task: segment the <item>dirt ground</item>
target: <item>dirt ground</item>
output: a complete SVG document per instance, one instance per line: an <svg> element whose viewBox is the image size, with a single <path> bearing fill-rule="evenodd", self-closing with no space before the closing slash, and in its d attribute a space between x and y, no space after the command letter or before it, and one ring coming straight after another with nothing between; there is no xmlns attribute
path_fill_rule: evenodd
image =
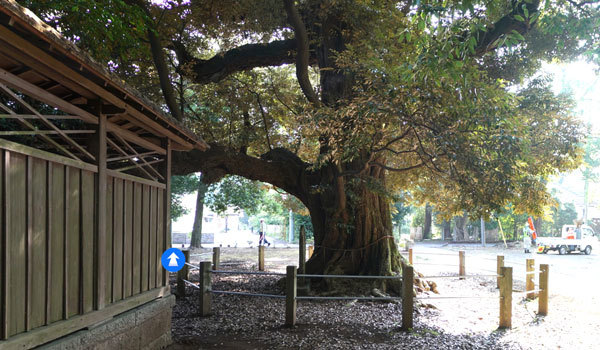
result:
<svg viewBox="0 0 600 350"><path fill-rule="evenodd" d="M549 316L536 316L537 300L528 301L516 294L513 298L513 327L509 330L498 330L498 294L495 277L479 277L462 280L451 278L432 279L437 283L439 294L428 292L420 294L415 316L415 327L411 332L400 331L401 309L400 303L386 302L330 301L299 301L297 313L298 321L294 328L283 328L285 312L283 299L224 295L213 295L213 315L209 317L198 317L198 292L194 287L188 287L185 298L178 298L174 312L172 328L174 343L169 349L175 350L182 349L596 349L599 340L600 316L597 299L566 295L560 287L552 294L552 285L562 282L561 274L555 274L551 287ZM456 275L457 260L452 254L467 249L467 274L493 274L495 267L496 247L484 249L455 246L435 247L418 244L415 248L415 269L427 276ZM279 276L214 275L212 289L283 295ZM257 270L257 249L223 248L221 254L222 270ZM297 265L298 255L296 248L267 248L265 262L267 271L284 273L286 265ZM520 267L521 258L516 251L502 251L507 260ZM513 289L524 290L524 282L516 276ZM210 254L200 257L192 257L192 263L210 259ZM463 299L425 299L445 296L470 297ZM198 275L192 274L191 281L197 281ZM519 268L515 267L515 275L521 273Z"/></svg>

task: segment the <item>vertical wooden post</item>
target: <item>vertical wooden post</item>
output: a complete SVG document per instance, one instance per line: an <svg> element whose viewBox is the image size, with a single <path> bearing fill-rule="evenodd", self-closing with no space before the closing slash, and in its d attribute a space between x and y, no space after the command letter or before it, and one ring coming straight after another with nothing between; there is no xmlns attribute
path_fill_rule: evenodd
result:
<svg viewBox="0 0 600 350"><path fill-rule="evenodd" d="M548 297L549 293L548 289L549 281L549 264L540 264L539 285L540 290L539 295L538 315L542 315L546 316L548 312Z"/></svg>
<svg viewBox="0 0 600 350"><path fill-rule="evenodd" d="M296 322L296 311L297 303L296 299L297 281L297 270L295 266L287 266L286 271L286 307L285 322L285 326L290 327L294 326Z"/></svg>
<svg viewBox="0 0 600 350"><path fill-rule="evenodd" d="M210 274L211 262L200 262L200 286L200 303L199 307L200 311L200 316L209 316L212 314L211 309L211 276Z"/></svg>
<svg viewBox="0 0 600 350"><path fill-rule="evenodd" d="M526 291L531 291L535 289L534 276L533 272L535 267L535 260L533 259L526 259ZM531 299L535 298L535 293L527 293L527 299Z"/></svg>
<svg viewBox="0 0 600 350"><path fill-rule="evenodd" d="M107 217L106 213L107 187L107 143L106 139L107 135L107 116L101 112L101 104L99 104L98 127L96 137L97 147L95 156L98 169L95 192L96 198L96 219L94 253L94 260L95 266L94 273L95 277L94 290L94 299L95 309L98 310L105 308L105 291L106 275L105 271L106 265L106 231Z"/></svg>
<svg viewBox="0 0 600 350"><path fill-rule="evenodd" d="M513 284L512 267L502 267L501 270L500 295L499 308L500 306L499 315L499 328L511 328L512 324L512 292Z"/></svg>
<svg viewBox="0 0 600 350"><path fill-rule="evenodd" d="M498 274L497 281L497 288L500 288L500 284L501 278L502 273L501 268L504 267L504 256L498 255L497 258L497 276Z"/></svg>
<svg viewBox="0 0 600 350"><path fill-rule="evenodd" d="M181 297L185 297L185 284L184 279L189 281L189 269L188 265L183 264L185 265L177 272L177 283L176 287L177 291L177 296ZM189 264L189 257L190 253L189 250L183 250L183 253L185 258L185 262Z"/></svg>
<svg viewBox="0 0 600 350"><path fill-rule="evenodd" d="M171 153L171 143L170 139L166 138L162 140L162 146L166 152L164 156L164 169L162 174L165 182L165 186L162 209L163 209L162 217L164 221L163 224L163 232L161 232L163 240L163 249L166 250L170 248L172 243L171 238L171 221L170 217L171 195L171 164L172 160ZM168 271L162 268L162 286L168 286Z"/></svg>
<svg viewBox="0 0 600 350"><path fill-rule="evenodd" d="M212 269L215 270L219 270L220 264L220 247L213 247L212 265Z"/></svg>
<svg viewBox="0 0 600 350"><path fill-rule="evenodd" d="M414 296L413 292L414 274L414 270L412 265L403 264L402 291L402 330L407 331L413 328Z"/></svg>
<svg viewBox="0 0 600 350"><path fill-rule="evenodd" d="M308 258L310 259L312 256L314 252L314 247L315 246L312 245L308 246Z"/></svg>
<svg viewBox="0 0 600 350"><path fill-rule="evenodd" d="M409 248L408 250L409 256L409 264L412 265L413 265L413 248Z"/></svg>
<svg viewBox="0 0 600 350"><path fill-rule="evenodd" d="M299 233L299 261L298 272L301 274L305 274L306 251L306 234L304 225L303 224L300 228Z"/></svg>
<svg viewBox="0 0 600 350"><path fill-rule="evenodd" d="M464 276L466 275L465 266L465 251L459 251L459 276ZM465 278L460 278L463 279Z"/></svg>
<svg viewBox="0 0 600 350"><path fill-rule="evenodd" d="M265 260L264 262L265 256L265 247L262 245L261 244L258 248L258 267L259 271L264 271L265 269Z"/></svg>
<svg viewBox="0 0 600 350"><path fill-rule="evenodd" d="M3 154L2 165L2 182L0 192L2 192L1 200L2 204L0 207L1 215L3 220L1 229L0 240L0 255L2 258L2 268L0 272L0 339L7 339L9 335L9 328L10 316L8 308L9 302L9 286L11 267L9 247L10 241L10 223L11 217L10 212L11 199L7 192L10 188L9 173L10 175L10 152L4 150L0 150L0 158ZM48 271L47 276L50 276L50 268L51 264L47 264ZM47 294L50 290L50 285L48 283L47 290ZM51 314L47 311L47 315ZM49 303L47 303L48 307L49 310Z"/></svg>

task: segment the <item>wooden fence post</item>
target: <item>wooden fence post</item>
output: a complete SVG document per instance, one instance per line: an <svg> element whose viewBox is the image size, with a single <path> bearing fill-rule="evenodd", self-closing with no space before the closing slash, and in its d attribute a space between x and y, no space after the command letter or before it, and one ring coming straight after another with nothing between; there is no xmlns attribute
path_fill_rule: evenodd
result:
<svg viewBox="0 0 600 350"><path fill-rule="evenodd" d="M465 268L465 251L459 251L459 276L464 276L466 275ZM463 279L465 278L460 278Z"/></svg>
<svg viewBox="0 0 600 350"><path fill-rule="evenodd" d="M189 281L189 269L188 265L184 264L182 268L177 272L177 283L176 288L177 292L177 296L181 297L185 297L185 284L184 279ZM189 259L190 251L188 250L184 250L182 251L183 253L185 258L185 262L189 264Z"/></svg>
<svg viewBox="0 0 600 350"><path fill-rule="evenodd" d="M402 288L402 330L407 331L413 328L413 320L414 296L413 292L414 272L413 265L403 265Z"/></svg>
<svg viewBox="0 0 600 350"><path fill-rule="evenodd" d="M209 316L212 314L211 309L211 277L210 272L211 266L211 262L200 262L200 299L200 303L199 307L200 311L200 316Z"/></svg>
<svg viewBox="0 0 600 350"><path fill-rule="evenodd" d="M499 317L499 328L511 328L512 324L512 292L513 284L512 267L502 267L501 270L500 293L500 299L499 304L500 308Z"/></svg>
<svg viewBox="0 0 600 350"><path fill-rule="evenodd" d="M497 287L499 290L500 286L501 277L502 273L501 268L504 267L504 256L500 255L498 255L497 258Z"/></svg>
<svg viewBox="0 0 600 350"><path fill-rule="evenodd" d="M413 248L409 248L408 250L409 260L409 264L412 265L413 265Z"/></svg>
<svg viewBox="0 0 600 350"><path fill-rule="evenodd" d="M526 259L526 291L531 291L535 289L534 277L535 261L534 259ZM535 293L527 293L527 294L526 298L531 299L535 298Z"/></svg>
<svg viewBox="0 0 600 350"><path fill-rule="evenodd" d="M301 275L305 273L306 251L306 237L305 228L303 224L300 228L299 233L299 262L298 271Z"/></svg>
<svg viewBox="0 0 600 350"><path fill-rule="evenodd" d="M212 265L212 269L215 270L219 270L220 264L220 247L213 247Z"/></svg>
<svg viewBox="0 0 600 350"><path fill-rule="evenodd" d="M312 256L314 252L314 246L312 245L311 244L308 248L308 258L310 259Z"/></svg>
<svg viewBox="0 0 600 350"><path fill-rule="evenodd" d="M297 279L297 271L296 266L287 266L286 273L286 305L285 322L285 326L290 327L294 326L296 322L296 311L297 303L296 299Z"/></svg>
<svg viewBox="0 0 600 350"><path fill-rule="evenodd" d="M265 254L265 247L261 245L261 246L258 247L258 267L259 271L264 271L265 269L265 260L264 262Z"/></svg>
<svg viewBox="0 0 600 350"><path fill-rule="evenodd" d="M539 290L540 288L539 296L538 315L542 315L546 316L548 312L548 297L549 291L548 293L549 277L549 264L540 264L539 283Z"/></svg>

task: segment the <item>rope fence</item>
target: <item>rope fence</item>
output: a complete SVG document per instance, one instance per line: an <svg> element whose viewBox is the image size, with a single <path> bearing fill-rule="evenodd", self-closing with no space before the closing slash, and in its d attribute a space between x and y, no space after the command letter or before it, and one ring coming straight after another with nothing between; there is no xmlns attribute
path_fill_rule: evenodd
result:
<svg viewBox="0 0 600 350"><path fill-rule="evenodd" d="M513 267L504 266L504 256L496 256L497 268L496 272L487 270L488 274L466 274L465 263L465 251L458 251L459 265L417 263L417 265L450 266L459 267L458 275L437 275L415 276L413 265L413 251L411 247L408 252L410 264L403 264L402 275L386 276L364 275L340 275L306 274L302 259L306 257L301 250L307 246L300 245L300 267L292 266L287 266L286 273L264 271L264 246L259 246L259 271L242 271L220 270L220 247L213 248L212 262L204 261L197 265L188 263L190 256L189 251L184 251L186 262L183 268L178 272L177 285L177 295L184 296L186 284L200 290L199 307L201 316L208 316L212 314L212 294L285 299L285 326L292 326L296 324L297 301L351 300L366 301L402 301L402 329L407 330L413 328L414 300L438 300L477 299L499 299L499 328L508 328L512 327L512 296L526 295L530 300L538 295L538 315L548 315L548 283L549 265L541 264L537 270L533 259L527 259L525 264L517 264L526 266L526 287L524 291L513 291ZM438 296L416 297L414 293L414 283L402 283L402 292L400 297L360 296L298 296L298 277L302 280L313 278L329 278L415 281L415 278L424 279L463 279L476 277L485 278L496 278L499 295L485 296ZM231 275L276 276L285 276L286 295L215 290L212 290L212 274ZM195 284L189 280L189 270L199 270L199 283ZM440 253L418 253L435 255L456 256L456 254ZM535 274L539 274L537 290L534 281ZM206 253L192 256L206 255Z"/></svg>

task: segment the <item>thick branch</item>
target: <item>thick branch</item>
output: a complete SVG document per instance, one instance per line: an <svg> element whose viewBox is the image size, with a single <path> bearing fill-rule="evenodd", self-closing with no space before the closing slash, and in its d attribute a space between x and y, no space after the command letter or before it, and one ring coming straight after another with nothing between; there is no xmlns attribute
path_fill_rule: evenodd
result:
<svg viewBox="0 0 600 350"><path fill-rule="evenodd" d="M476 33L477 43L475 49L476 55L482 55L496 48L500 37L513 31L514 30L521 34L526 34L530 27L527 19L524 21L520 21L515 18L516 14L524 17L524 12L522 7L525 3L527 9L530 14L537 12L539 4L539 0L533 1L516 1L512 11L500 19L490 28L486 30L482 30Z"/></svg>
<svg viewBox="0 0 600 350"><path fill-rule="evenodd" d="M218 54L207 60L198 59L179 49L175 51L178 52L178 59L186 66L190 68L195 76L193 80L197 83L204 84L218 82L233 73L252 69L258 67L278 66L284 64L295 63L296 39L289 39L287 40L275 41L265 44L248 44L230 50L224 53ZM316 62L316 57L312 54L309 58L309 63L312 64Z"/></svg>
<svg viewBox="0 0 600 350"><path fill-rule="evenodd" d="M304 94L310 102L317 106L319 105L319 100L311 84L308 73L309 59L309 42L306 28L297 9L294 5L294 0L283 0L289 21L294 29L297 44L296 65L296 75L300 86Z"/></svg>
<svg viewBox="0 0 600 350"><path fill-rule="evenodd" d="M306 194L302 190L300 182L308 165L291 152L280 148L273 149L259 158L253 157L227 148L217 144L210 144L211 148L206 151L195 150L187 152L173 152L172 173L176 175L183 175L198 172L203 172L207 183L217 181L226 175L238 175L253 180L263 181L278 187L298 197L301 201L305 201Z"/></svg>

